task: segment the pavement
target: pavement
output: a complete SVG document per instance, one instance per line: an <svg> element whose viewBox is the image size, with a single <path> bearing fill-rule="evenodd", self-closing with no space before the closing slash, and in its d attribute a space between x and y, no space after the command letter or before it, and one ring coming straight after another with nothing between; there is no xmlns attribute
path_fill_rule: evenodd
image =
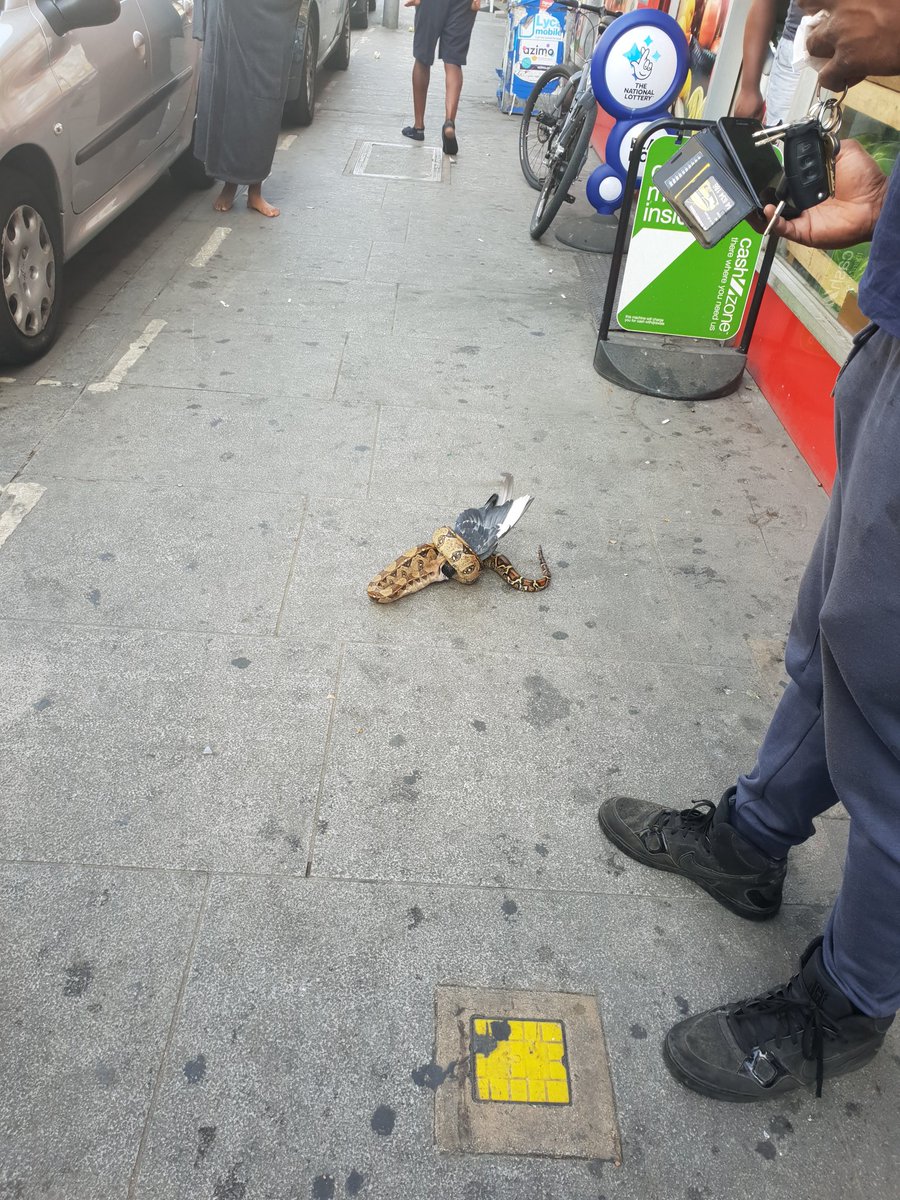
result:
<svg viewBox="0 0 900 1200"><path fill-rule="evenodd" d="M72 263L66 332L44 361L11 373L0 394L0 486L13 482L25 516L0 546L0 758L3 956L0 960L0 1196L14 1200L303 1200L357 1195L385 1200L760 1200L763 1196L896 1196L900 1042L896 1030L871 1068L828 1085L820 1102L806 1093L755 1109L718 1105L681 1089L659 1055L664 1031L683 1015L784 980L822 923L839 885L848 821L838 811L794 857L783 913L764 927L739 921L681 880L646 871L613 851L596 829L596 805L613 789L684 804L716 795L750 764L782 685L781 651L800 574L827 500L751 380L725 400L687 405L630 394L605 383L591 369L595 335L576 256L548 237L538 246L526 234L534 198L517 169L517 124L493 103L504 20L479 16L459 119L460 156L436 183L348 175L358 141L400 142L409 107L410 22L401 8L401 31L356 34L350 72L324 76L315 125L285 134L267 194L284 212L279 220L211 212L211 193L185 197L164 181ZM445 985L588 994L603 1016L622 1161L443 1152L434 1144L435 990ZM543 544L555 576L547 593L519 595L489 575L472 588L436 587L393 607L371 605L365 583L393 557L495 489L504 470L536 498L505 550L526 573ZM426 135L438 144L440 80Z"/></svg>

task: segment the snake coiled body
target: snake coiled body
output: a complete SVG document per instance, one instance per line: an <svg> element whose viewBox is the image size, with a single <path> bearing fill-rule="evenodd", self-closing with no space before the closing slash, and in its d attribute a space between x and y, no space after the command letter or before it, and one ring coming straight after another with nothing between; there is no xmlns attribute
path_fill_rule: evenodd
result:
<svg viewBox="0 0 900 1200"><path fill-rule="evenodd" d="M484 566L500 575L508 585L519 591L536 592L545 589L551 581L551 574L540 546L537 551L544 576L538 579L524 578L512 565L509 559L502 555L493 554L482 562L467 543L449 527L441 527L434 534L431 542L422 543L399 556L373 578L368 586L367 593L373 601L384 604L392 602L423 589L433 583L451 579L467 584L475 583Z"/></svg>

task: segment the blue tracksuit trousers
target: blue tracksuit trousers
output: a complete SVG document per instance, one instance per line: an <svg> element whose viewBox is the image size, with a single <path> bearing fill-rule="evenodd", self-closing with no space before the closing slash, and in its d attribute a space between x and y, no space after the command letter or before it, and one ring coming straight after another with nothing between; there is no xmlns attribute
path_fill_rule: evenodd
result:
<svg viewBox="0 0 900 1200"><path fill-rule="evenodd" d="M784 660L790 679L764 740L753 772L739 779L730 820L740 832L772 856L780 857L814 833L813 818L841 800L850 814L849 846L842 887L828 922L824 945L825 967L847 996L868 1016L885 1017L900 1009L900 341L872 327L861 334L835 389L838 472L827 516L802 581Z"/></svg>

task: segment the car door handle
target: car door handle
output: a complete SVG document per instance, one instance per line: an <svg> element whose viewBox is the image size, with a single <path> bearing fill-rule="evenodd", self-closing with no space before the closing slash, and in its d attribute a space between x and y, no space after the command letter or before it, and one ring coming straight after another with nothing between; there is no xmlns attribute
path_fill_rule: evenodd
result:
<svg viewBox="0 0 900 1200"><path fill-rule="evenodd" d="M142 62L146 63L146 48L145 39L142 33L135 31L133 35L133 44Z"/></svg>

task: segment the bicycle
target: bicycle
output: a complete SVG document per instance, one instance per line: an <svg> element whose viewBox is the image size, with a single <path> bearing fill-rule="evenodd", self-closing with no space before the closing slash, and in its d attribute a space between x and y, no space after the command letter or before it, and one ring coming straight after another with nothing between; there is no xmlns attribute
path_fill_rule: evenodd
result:
<svg viewBox="0 0 900 1200"><path fill-rule="evenodd" d="M519 142L520 165L526 182L536 190L540 190L543 179L542 169L546 156L546 145L563 112L563 101L572 97L566 86L574 72L578 72L588 64L598 35L598 27L603 28L611 19L603 8L573 0L554 0L560 5L575 14L565 37L563 62L544 71L535 83L525 103L520 127Z"/></svg>
<svg viewBox="0 0 900 1200"><path fill-rule="evenodd" d="M558 116L546 139L540 190L530 224L530 236L536 241L546 232L564 202L574 202L574 196L569 195L569 189L583 168L586 161L597 112L597 103L593 93L590 75L590 59L580 70L573 73L564 85L560 99Z"/></svg>

